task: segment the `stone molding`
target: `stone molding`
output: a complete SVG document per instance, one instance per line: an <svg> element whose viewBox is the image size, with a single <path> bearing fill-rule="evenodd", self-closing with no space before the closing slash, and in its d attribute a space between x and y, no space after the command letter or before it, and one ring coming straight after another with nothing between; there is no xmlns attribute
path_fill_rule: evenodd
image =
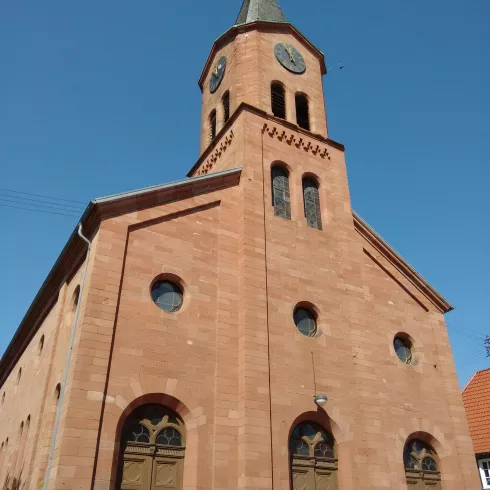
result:
<svg viewBox="0 0 490 490"><path fill-rule="evenodd" d="M196 176L200 176L208 174L214 167L216 163L221 157L224 152L230 147L232 143L234 138L234 133L232 129L222 140L220 144L216 147L208 158L201 165L196 172Z"/></svg>
<svg viewBox="0 0 490 490"><path fill-rule="evenodd" d="M310 139L305 136L297 136L291 131L287 131L283 128L279 128L275 125L270 125L269 123L265 123L263 127L263 132L267 134L272 138L276 138L278 140L298 149L302 149L306 152L325 159L331 160L331 156L327 147L323 146L311 141Z"/></svg>

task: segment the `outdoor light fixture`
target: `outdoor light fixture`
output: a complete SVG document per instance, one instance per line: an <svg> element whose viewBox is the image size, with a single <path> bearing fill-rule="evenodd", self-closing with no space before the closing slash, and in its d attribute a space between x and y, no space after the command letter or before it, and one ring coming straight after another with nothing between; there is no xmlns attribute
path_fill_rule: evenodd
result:
<svg viewBox="0 0 490 490"><path fill-rule="evenodd" d="M322 408L328 401L328 399L326 395L324 394L318 394L314 396L314 400L317 405Z"/></svg>

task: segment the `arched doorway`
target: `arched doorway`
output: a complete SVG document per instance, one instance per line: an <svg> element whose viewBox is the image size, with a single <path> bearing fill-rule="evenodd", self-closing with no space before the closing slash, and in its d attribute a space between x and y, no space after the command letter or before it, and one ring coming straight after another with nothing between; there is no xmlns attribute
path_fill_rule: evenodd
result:
<svg viewBox="0 0 490 490"><path fill-rule="evenodd" d="M312 422L304 422L296 426L291 435L290 442L291 472L292 486L292 490L338 490L338 461L335 443L333 436L322 427Z"/></svg>
<svg viewBox="0 0 490 490"><path fill-rule="evenodd" d="M412 439L405 444L404 451L404 463L406 476L407 486L409 490L441 490L441 474L439 470L437 454L429 445L422 441L417 439Z"/></svg>
<svg viewBox="0 0 490 490"><path fill-rule="evenodd" d="M139 407L129 416L124 425L121 440L121 450L118 469L117 490L148 490L169 489L180 490L182 486L183 465L185 452L185 430L184 423L177 414L162 405L151 404Z"/></svg>

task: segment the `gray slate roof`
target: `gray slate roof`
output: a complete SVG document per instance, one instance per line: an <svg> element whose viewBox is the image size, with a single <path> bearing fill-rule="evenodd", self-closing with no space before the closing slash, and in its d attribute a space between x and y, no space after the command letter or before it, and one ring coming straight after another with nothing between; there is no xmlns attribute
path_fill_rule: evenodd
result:
<svg viewBox="0 0 490 490"><path fill-rule="evenodd" d="M235 25L242 25L258 21L266 22L287 23L287 20L278 4L277 0L244 0L240 12L236 21Z"/></svg>

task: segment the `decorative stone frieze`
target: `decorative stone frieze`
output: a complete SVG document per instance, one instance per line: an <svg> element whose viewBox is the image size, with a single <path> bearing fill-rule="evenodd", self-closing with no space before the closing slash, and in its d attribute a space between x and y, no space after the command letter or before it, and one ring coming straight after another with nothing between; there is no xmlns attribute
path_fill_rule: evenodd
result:
<svg viewBox="0 0 490 490"><path fill-rule="evenodd" d="M304 150L306 152L325 159L331 160L331 156L327 148L316 143L305 136L301 136L299 137L292 132L285 130L274 125L270 125L269 123L264 123L263 132L271 137L288 144L289 146Z"/></svg>
<svg viewBox="0 0 490 490"><path fill-rule="evenodd" d="M213 168L222 155L230 146L234 138L234 134L233 130L229 130L231 131L224 137L219 145L214 149L210 155L201 165L198 170L196 174L197 176L204 175L208 174Z"/></svg>

